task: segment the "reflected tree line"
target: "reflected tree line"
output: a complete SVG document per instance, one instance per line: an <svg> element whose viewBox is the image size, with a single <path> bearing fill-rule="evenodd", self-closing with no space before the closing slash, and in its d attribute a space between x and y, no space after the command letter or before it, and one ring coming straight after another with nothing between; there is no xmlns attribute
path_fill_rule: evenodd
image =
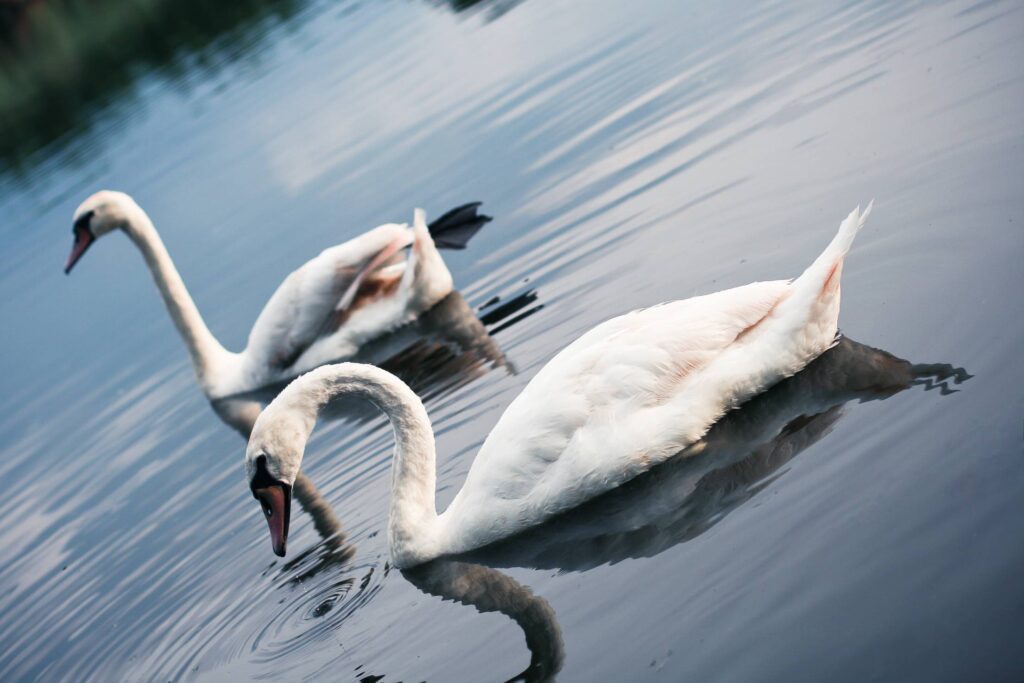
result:
<svg viewBox="0 0 1024 683"><path fill-rule="evenodd" d="M202 0L0 0L0 174L26 175L37 161L38 153L51 145L68 153L71 159L84 152L91 132L104 112L133 98L141 80L155 73L179 84L186 84L197 74L214 74L227 65L256 57L271 35L317 5L317 0L236 0L232 2L206 2ZM482 6L491 7L489 16L498 16L516 3L506 0L430 0L432 4L460 12Z"/></svg>
<svg viewBox="0 0 1024 683"><path fill-rule="evenodd" d="M38 0L30 2L5 3L0 44L0 158L9 171L23 172L37 150L59 141L62 147L72 144L92 127L101 112L133 97L139 80L157 71L179 82L192 70L210 71L248 56L274 27L294 18L307 0L240 0L228 3L210 3L193 0Z"/></svg>

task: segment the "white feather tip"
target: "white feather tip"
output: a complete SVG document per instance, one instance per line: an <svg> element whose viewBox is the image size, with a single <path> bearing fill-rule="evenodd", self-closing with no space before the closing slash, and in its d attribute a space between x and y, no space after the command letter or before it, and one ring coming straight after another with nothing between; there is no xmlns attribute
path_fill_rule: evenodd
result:
<svg viewBox="0 0 1024 683"><path fill-rule="evenodd" d="M873 208L874 198L872 198L869 203L865 209L860 215L860 224L862 227L867 218L870 214Z"/></svg>

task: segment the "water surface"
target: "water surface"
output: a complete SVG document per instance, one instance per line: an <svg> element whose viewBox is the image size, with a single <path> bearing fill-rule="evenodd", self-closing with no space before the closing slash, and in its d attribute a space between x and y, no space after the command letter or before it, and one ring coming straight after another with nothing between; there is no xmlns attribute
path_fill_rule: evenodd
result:
<svg viewBox="0 0 1024 683"><path fill-rule="evenodd" d="M0 444L7 486L0 502L0 677L4 680L506 680L516 675L563 680L1021 680L1024 601L1022 380L1022 137L1024 10L1013 2L809 3L558 1L341 3L251 0L230 10L151 2L111 20L60 14L76 3L49 3L45 28L5 36L0 147L0 341ZM288 559L276 560L242 474L243 433L264 395L210 407L195 386L185 352L132 245L115 235L92 249L70 278L62 275L74 206L101 186L129 191L150 212L213 332L230 348L240 348L258 311L284 276L313 254L381 222L407 220L416 205L435 215L461 202L480 199L494 219L463 252L445 254L460 292L388 362L423 393L438 435L440 507L455 495L481 442L504 408L554 352L606 317L656 302L796 274L820 252L851 207L875 198L877 207L845 266L841 328L851 340L715 429L703 454L661 469L512 545L405 574L388 568L385 535L391 431L372 411L350 407L320 425L306 454L305 512L295 511Z"/></svg>

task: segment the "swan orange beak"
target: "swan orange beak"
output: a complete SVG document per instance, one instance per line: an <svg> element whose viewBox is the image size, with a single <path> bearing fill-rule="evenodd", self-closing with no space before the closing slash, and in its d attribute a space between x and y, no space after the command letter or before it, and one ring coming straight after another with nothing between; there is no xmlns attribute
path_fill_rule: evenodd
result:
<svg viewBox="0 0 1024 683"><path fill-rule="evenodd" d="M69 256L64 269L65 274L69 274L71 270L77 262L88 249L95 240L95 238L92 233L86 225L76 224L74 228L74 242Z"/></svg>
<svg viewBox="0 0 1024 683"><path fill-rule="evenodd" d="M276 483L265 487L252 489L253 495L259 501L269 528L274 553L283 558L286 553L286 545L290 519L291 487L282 483Z"/></svg>

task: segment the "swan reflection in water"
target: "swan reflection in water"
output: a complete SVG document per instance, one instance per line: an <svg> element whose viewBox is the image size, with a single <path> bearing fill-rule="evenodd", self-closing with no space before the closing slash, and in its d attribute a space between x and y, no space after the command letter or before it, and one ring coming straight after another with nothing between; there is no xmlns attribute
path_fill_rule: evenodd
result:
<svg viewBox="0 0 1024 683"><path fill-rule="evenodd" d="M424 592L475 607L482 612L499 611L509 616L523 629L531 656L530 666L513 680L550 681L561 667L565 652L554 612L545 600L492 567L519 567L581 571L630 558L651 557L702 534L783 474L782 467L805 449L822 439L843 415L843 406L850 401L882 400L916 385L946 395L971 375L948 364L912 364L883 351L844 338L804 369L720 419L702 440L666 462L622 486L530 530L455 559L440 559L402 573Z"/></svg>
<svg viewBox="0 0 1024 683"><path fill-rule="evenodd" d="M481 612L500 612L514 621L523 631L530 656L529 667L510 680L551 681L564 662L564 647L555 612L547 601L495 567L518 567L580 571L630 558L651 557L700 535L782 475L781 468L806 448L822 439L843 415L843 406L851 401L881 400L917 385L944 395L971 376L949 364L913 364L882 351L845 338L804 369L720 419L703 439L666 462L622 486L530 530L458 558L443 558L402 572L403 576L425 593L470 606ZM466 384L496 365L514 371L486 330L498 330L538 310L535 293L528 292L477 316L457 292L452 294L426 316L369 352L388 358L379 365L403 378L419 394L427 398ZM347 541L340 521L310 479L300 473L292 493L309 515L322 540L279 568L288 583L299 583L325 570L349 565L357 549ZM210 403L219 417L246 438L262 408L281 387ZM361 402L335 401L321 416L376 419L377 411Z"/></svg>
<svg viewBox="0 0 1024 683"><path fill-rule="evenodd" d="M454 291L415 321L361 348L358 360L374 362L402 378L423 397L431 397L465 385L494 368L503 368L514 375L515 370L491 335L531 315L542 308L535 290L528 290L505 301L495 298L485 304L478 316L458 291ZM340 520L309 477L300 472L294 484L293 495L305 512L310 515L321 542L294 557L282 566L281 571L290 576L289 582L298 584L329 567L349 563L356 549L348 543ZM257 418L262 410L286 384L279 385L211 401L211 406L218 417L235 430L247 441ZM336 401L323 414L321 419L375 419L375 411L364 403Z"/></svg>

